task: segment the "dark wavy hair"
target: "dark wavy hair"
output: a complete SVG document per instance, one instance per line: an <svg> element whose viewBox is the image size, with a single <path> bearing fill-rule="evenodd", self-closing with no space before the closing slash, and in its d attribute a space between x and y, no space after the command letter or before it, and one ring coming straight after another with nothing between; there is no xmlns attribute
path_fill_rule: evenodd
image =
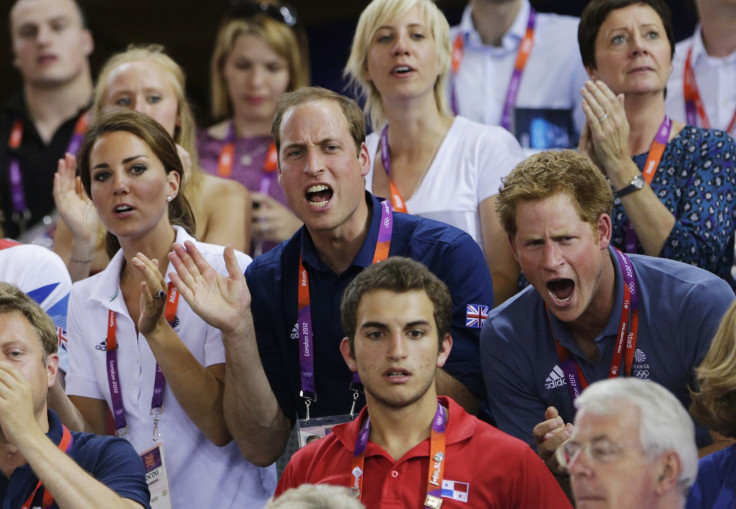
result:
<svg viewBox="0 0 736 509"><path fill-rule="evenodd" d="M90 127L82 143L78 153L78 172L87 195L91 197L90 153L95 143L102 135L117 132L128 132L143 140L150 148L162 164L167 174L173 171L179 173L180 183L184 182L184 169L177 150L176 144L166 131L157 121L146 115L132 110L117 110L106 113L102 113ZM169 220L171 224L180 226L193 236L196 228L195 219L190 205L183 193L179 192L168 205ZM108 231L106 239L106 250L108 255L111 259L120 248L118 238Z"/></svg>

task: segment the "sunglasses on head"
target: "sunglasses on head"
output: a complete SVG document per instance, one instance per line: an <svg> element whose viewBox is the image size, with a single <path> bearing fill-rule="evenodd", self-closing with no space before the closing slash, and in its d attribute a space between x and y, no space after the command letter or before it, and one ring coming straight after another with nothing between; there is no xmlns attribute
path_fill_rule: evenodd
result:
<svg viewBox="0 0 736 509"><path fill-rule="evenodd" d="M229 0L229 13L234 16L241 17L251 17L257 14L262 13L277 21L281 22L290 27L294 27L297 22L297 14L295 9L291 6L287 4L282 4L278 5L262 1L248 0Z"/></svg>

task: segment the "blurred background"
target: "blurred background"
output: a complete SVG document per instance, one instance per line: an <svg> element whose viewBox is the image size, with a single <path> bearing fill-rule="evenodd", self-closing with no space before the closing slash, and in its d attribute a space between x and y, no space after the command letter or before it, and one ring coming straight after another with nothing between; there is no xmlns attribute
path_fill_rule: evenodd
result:
<svg viewBox="0 0 736 509"><path fill-rule="evenodd" d="M129 43L159 43L164 45L174 59L184 67L188 75L188 93L200 125L209 125L209 62L217 28L228 0L81 0L95 41L95 50L91 58L93 77L109 55L126 48ZM305 27L309 40L312 71L312 84L344 92L344 83L341 77L342 69L348 57L353 32L359 15L370 0L290 0L290 4L297 10L299 22ZM9 12L14 0L1 0L2 27L4 34L2 38L3 50L0 57L0 105L4 105L12 93L20 88L20 80L12 64L8 23ZM678 41L691 35L697 20L693 0L668 0L672 10L676 37ZM588 1L582 0L531 0L532 5L540 12L553 12L579 16ZM451 25L457 24L467 0L437 0L437 4L445 13Z"/></svg>

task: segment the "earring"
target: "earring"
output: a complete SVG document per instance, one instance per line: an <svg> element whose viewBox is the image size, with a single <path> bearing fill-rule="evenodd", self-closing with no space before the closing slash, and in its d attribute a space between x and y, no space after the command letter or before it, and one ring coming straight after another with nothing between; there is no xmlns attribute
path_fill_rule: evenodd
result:
<svg viewBox="0 0 736 509"><path fill-rule="evenodd" d="M168 197L167 195L167 202L171 202L173 198L173 197L169 195Z"/></svg>

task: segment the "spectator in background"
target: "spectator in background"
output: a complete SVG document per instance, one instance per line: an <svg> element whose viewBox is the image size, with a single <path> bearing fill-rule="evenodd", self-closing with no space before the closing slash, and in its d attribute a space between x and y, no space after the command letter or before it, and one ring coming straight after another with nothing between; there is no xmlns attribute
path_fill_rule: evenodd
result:
<svg viewBox="0 0 736 509"><path fill-rule="evenodd" d="M112 108L128 108L147 114L162 125L177 144L184 170L182 189L190 201L196 221L196 237L204 242L220 245L230 245L239 250L244 250L248 244L249 216L249 197L246 189L238 183L204 174L199 167L196 148L194 119L185 95L185 76L182 68L165 53L164 48L157 44L130 48L111 57L102 68L95 89L92 111L93 118ZM60 161L54 189L57 206L62 219L59 223L54 250L66 260L73 280L76 281L105 268L111 254L104 251L104 230L99 227L94 209L75 178L76 161L70 156Z"/></svg>
<svg viewBox="0 0 736 509"><path fill-rule="evenodd" d="M669 8L663 0L591 0L582 14L578 35L582 58L591 79L582 90L586 126L581 137L580 150L591 158L609 179L616 199L611 217L613 226L611 245L628 252L673 259L707 269L735 286L731 273L734 255L736 180L736 143L726 132L700 128L672 120L665 114L665 91L672 67L674 40Z"/></svg>
<svg viewBox="0 0 736 509"><path fill-rule="evenodd" d="M667 95L665 104L668 115L677 120L685 121L690 125L723 130L732 136L736 135L736 48L736 4L729 0L694 0L700 21L691 37L677 44L667 88Z"/></svg>
<svg viewBox="0 0 736 509"><path fill-rule="evenodd" d="M20 72L23 84L22 92L12 98L0 116L0 142L4 148L0 152L0 200L4 217L3 228L7 236L25 241L35 240L27 230L41 223L42 238L46 234L45 222L50 223L54 205L52 194L53 175L57 166L57 160L67 152L75 153L86 130L87 120L86 110L91 99L92 87L88 57L93 51L92 35L86 27L80 5L74 0L17 0L10 11L10 33L12 42L13 64Z"/></svg>
<svg viewBox="0 0 736 509"><path fill-rule="evenodd" d="M689 489L695 478L698 467L693 424L686 411L674 396L658 383L634 378L601 380L590 385L575 402L577 410L574 430L568 442L558 450L557 456L568 471L577 508L600 507L615 509L682 509Z"/></svg>
<svg viewBox="0 0 736 509"><path fill-rule="evenodd" d="M517 291L518 266L511 255L505 235L494 213L494 204L501 180L523 156L518 143L509 133L500 128L484 126L461 117L454 117L448 108L446 90L450 61L449 24L432 0L373 0L361 14L345 73L366 100L365 110L375 131L366 138L371 164L366 180L367 191L390 199L395 210L446 222L466 232L481 246L493 279L495 303L501 303Z"/></svg>
<svg viewBox="0 0 736 509"><path fill-rule="evenodd" d="M694 417L730 439L736 438L736 305L732 305L725 315L715 336L709 351L696 371L698 391L693 394L693 402L690 409ZM687 509L705 509L728 508L736 506L736 444L704 457L700 461L698 476L691 490L687 503Z"/></svg>
<svg viewBox="0 0 736 509"><path fill-rule="evenodd" d="M197 140L202 167L209 173L236 180L248 188L253 199L251 254L255 256L292 236L302 224L289 209L283 189L276 183L277 153L270 130L273 117L281 94L309 84L308 46L305 33L297 23L297 15L293 9L277 2L246 1L234 2L219 28L211 63L212 116L221 121L207 129L199 131Z"/></svg>
<svg viewBox="0 0 736 509"><path fill-rule="evenodd" d="M572 148L586 120L580 105L579 92L587 78L575 37L579 19L547 13L536 13L528 0L469 0L460 24L450 31L453 53L449 89L449 100L454 113L488 125L500 125L513 133L525 149Z"/></svg>

